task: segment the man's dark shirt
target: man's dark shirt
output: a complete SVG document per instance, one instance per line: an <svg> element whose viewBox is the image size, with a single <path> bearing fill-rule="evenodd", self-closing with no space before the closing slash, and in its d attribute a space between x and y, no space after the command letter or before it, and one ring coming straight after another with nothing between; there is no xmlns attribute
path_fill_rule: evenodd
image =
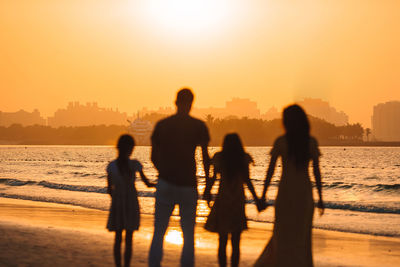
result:
<svg viewBox="0 0 400 267"><path fill-rule="evenodd" d="M152 160L159 173L159 178L175 185L197 187L196 173L195 150L198 145L207 145L210 140L208 130L204 122L188 115L176 114L157 122L151 138L152 142Z"/></svg>

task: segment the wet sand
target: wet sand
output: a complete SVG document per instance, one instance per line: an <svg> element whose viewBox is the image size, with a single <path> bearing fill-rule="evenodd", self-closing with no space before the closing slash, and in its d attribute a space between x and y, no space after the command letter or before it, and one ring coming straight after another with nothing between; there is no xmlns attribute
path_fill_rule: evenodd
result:
<svg viewBox="0 0 400 267"><path fill-rule="evenodd" d="M0 198L0 266L113 266L112 249L114 234L105 229L108 212L67 205L4 198ZM313 249L315 266L319 267L332 266L400 266L400 238L384 237L330 231L313 229ZM243 233L241 244L241 266L251 266L263 249L271 235L272 228L271 224L249 222L250 229ZM196 230L196 266L217 266L217 235L204 230L202 224L198 222ZM142 215L140 231L134 233L134 244L132 262L132 266L147 266L147 259L153 228L153 217L149 215ZM174 218L170 224L169 231L166 237L163 266L179 266L179 259L181 247L181 238L178 218Z"/></svg>

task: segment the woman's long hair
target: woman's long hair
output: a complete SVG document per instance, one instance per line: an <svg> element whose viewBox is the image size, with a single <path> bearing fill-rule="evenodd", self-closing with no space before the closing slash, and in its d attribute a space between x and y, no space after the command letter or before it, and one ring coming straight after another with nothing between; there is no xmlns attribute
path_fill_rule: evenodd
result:
<svg viewBox="0 0 400 267"><path fill-rule="evenodd" d="M245 174L248 170L248 163L246 160L246 154L239 136L235 133L231 133L226 135L223 142L223 148L221 154L222 158L221 160L222 166L225 172L228 179L232 179L238 175L236 174Z"/></svg>
<svg viewBox="0 0 400 267"><path fill-rule="evenodd" d="M132 136L128 134L125 134L120 136L117 145L118 153L118 157L116 161L116 163L120 173L123 175L127 175L128 177L132 177L132 171L129 165L130 160L129 159L130 156L133 150L135 144L134 140Z"/></svg>
<svg viewBox="0 0 400 267"><path fill-rule="evenodd" d="M286 133L286 137L288 144L288 150L289 158L294 158L295 162L298 167L308 163L310 156L309 147L310 131L310 127L308 119L306 114L300 106L295 104L296 105L291 105L285 108L283 112L283 122L285 129Z"/></svg>

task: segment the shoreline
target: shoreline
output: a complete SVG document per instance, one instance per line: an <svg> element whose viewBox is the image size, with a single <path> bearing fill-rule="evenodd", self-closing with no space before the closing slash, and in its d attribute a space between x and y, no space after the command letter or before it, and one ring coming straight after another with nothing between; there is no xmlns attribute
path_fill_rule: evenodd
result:
<svg viewBox="0 0 400 267"><path fill-rule="evenodd" d="M318 145L321 147L400 147L400 141L388 142L379 141L359 142L349 142L351 143L346 142L326 141L321 140ZM35 143L25 142L27 143L21 142L7 142L0 140L0 146L25 146L29 147L42 146L49 146L47 147L56 146L54 147L61 146L86 146L115 147L115 144L112 143L102 144L74 143ZM244 147L270 147L274 144L269 144L251 145L247 145ZM141 147L151 147L150 143L149 145L135 145ZM212 145L211 147L221 147L218 145Z"/></svg>
<svg viewBox="0 0 400 267"><path fill-rule="evenodd" d="M0 192L0 199L6 199L27 201L52 204L62 205L99 211L103 212L107 212L109 210L106 208L96 208L88 206L76 204L71 202L55 202L51 200L39 199L33 197L29 197L9 195L4 195ZM400 239L400 235L391 233L381 234L368 231L353 231L344 229L334 228L325 228L322 226L317 225L313 225L313 231L318 230L334 232L349 234L354 234L370 236L383 237L391 237ZM273 222L269 221L264 221L257 219L253 219L248 217L248 223L258 224L263 225L273 225ZM197 216L197 223L203 223L207 217L201 216ZM152 217L155 215L151 213L141 213L141 216L147 216ZM361 211L347 210L350 212L363 212ZM386 214L385 212L381 214ZM177 215L173 217L178 217Z"/></svg>
<svg viewBox="0 0 400 267"><path fill-rule="evenodd" d="M0 265L11 266L15 265L44 266L51 266L56 264L62 266L70 266L85 262L89 266L113 266L112 251L113 233L108 232L105 228L108 212L64 204L5 198L0 198L0 233L5 237L0 240ZM400 261L400 238L348 233L317 229L313 229L313 244L314 262L316 267L351 266L397 266ZM251 266L254 262L271 236L273 225L268 223L255 222L249 221L249 229L243 233L241 244L241 266ZM204 230L202 222L196 224L196 266L217 266L217 253L218 239L217 235ZM147 266L147 255L153 231L153 215L141 215L141 229L134 234L134 249L132 263L141 266ZM181 243L179 221L175 217L171 222L166 238L163 266L176 266L179 262Z"/></svg>

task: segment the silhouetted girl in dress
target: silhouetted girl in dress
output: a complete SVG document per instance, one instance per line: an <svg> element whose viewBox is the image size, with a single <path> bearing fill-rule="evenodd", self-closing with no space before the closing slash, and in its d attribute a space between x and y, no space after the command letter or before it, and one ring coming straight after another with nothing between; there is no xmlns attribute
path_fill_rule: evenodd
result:
<svg viewBox="0 0 400 267"><path fill-rule="evenodd" d="M206 199L210 204L210 191L216 179L217 174L220 174L220 181L218 193L216 199L206 222L205 229L219 234L219 239L218 260L220 266L227 266L226 250L228 235L231 234L232 251L231 262L231 266L238 266L240 255L240 239L242 231L247 229L247 221L245 213L245 197L243 184L246 183L258 207L261 204L257 197L253 186L249 177L249 165L252 161L251 156L244 151L240 138L237 134L227 134L224 139L222 151L215 154L212 160L214 167L214 173L213 177L206 187L205 194Z"/></svg>
<svg viewBox="0 0 400 267"><path fill-rule="evenodd" d="M283 116L283 122L285 130L285 135L278 137L275 141L272 149L270 153L271 157L261 201L265 201L265 196L273 175L277 159L281 156L282 164L282 172L277 195L275 202L275 220L273 234L265 249L254 266L287 267L291 266L302 267L313 267L311 239L312 224L314 209L314 204L312 190L312 186L309 175L309 163L312 162L315 179L319 198L318 205L321 216L324 211L324 205L322 199L322 193L321 178L319 166L319 158L320 154L317 141L316 139L310 136L310 129L308 119L303 109L297 105L292 105L284 109Z"/></svg>
<svg viewBox="0 0 400 267"><path fill-rule="evenodd" d="M118 155L117 159L108 164L107 169L108 192L111 196L111 204L107 227L108 231L115 231L114 256L116 266L121 266L121 251L122 231L125 230L125 253L124 262L125 266L130 266L130 261L132 253L132 236L134 230L138 230L140 221L140 213L138 199L135 184L136 172L139 172L144 183L149 187L154 187L155 185L149 181L142 171L142 166L139 161L130 159L134 146L134 140L132 136L128 135L121 135L117 143Z"/></svg>

